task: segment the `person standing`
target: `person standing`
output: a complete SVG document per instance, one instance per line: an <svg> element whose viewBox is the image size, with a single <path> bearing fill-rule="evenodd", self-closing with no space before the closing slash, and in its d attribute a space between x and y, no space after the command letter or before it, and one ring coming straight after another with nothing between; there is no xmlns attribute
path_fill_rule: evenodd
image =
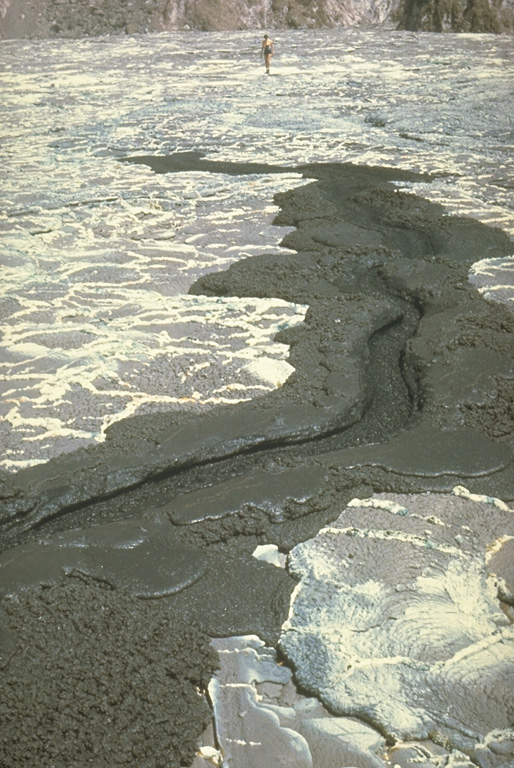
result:
<svg viewBox="0 0 514 768"><path fill-rule="evenodd" d="M261 49L261 54L264 58L265 65L267 74L270 74L271 59L273 55L274 51L274 43L266 33L263 38Z"/></svg>

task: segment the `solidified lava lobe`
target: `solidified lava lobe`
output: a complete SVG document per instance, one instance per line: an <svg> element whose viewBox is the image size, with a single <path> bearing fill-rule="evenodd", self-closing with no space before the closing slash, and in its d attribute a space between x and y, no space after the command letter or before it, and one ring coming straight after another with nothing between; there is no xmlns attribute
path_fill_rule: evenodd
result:
<svg viewBox="0 0 514 768"><path fill-rule="evenodd" d="M179 765L203 727L206 709L196 698L214 668L207 637L254 634L276 646L296 581L305 578L301 545L337 520L348 501L382 491L401 493L445 492L461 484L473 492L514 499L512 423L505 419L514 379L514 318L506 307L485 302L467 281L468 268L478 259L512 253L512 244L503 233L469 220L445 216L441 207L393 189L391 181L418 177L393 170L336 165L304 166L297 168L204 161L196 152L165 158L131 158L162 172L197 170L239 174L301 171L312 183L276 197L281 210L275 222L296 228L283 242L291 253L267 254L235 263L228 271L203 276L190 291L203 295L273 297L309 305L304 324L281 333L295 371L281 388L253 401L216 410L204 416L164 413L132 418L111 426L105 442L1 478L3 552L0 573L9 585L1 605L9 625L1 639L2 681L7 683L10 732L43 733L30 762L50 756L55 729L68 729L68 717L88 723L89 699L102 702L102 724L124 703L133 719L172 722L162 747ZM64 651L72 674L58 677L68 703L64 712L57 694L36 711L20 693L32 678L36 686L49 687ZM438 716L428 700L405 728L382 709L375 721L386 730L422 735ZM293 549L290 573L251 557L256 545L272 543L285 553ZM377 541L378 512L367 526L354 519L355 544L364 549ZM43 616L49 634L61 620L74 643L48 642L39 635L37 615ZM486 571L455 554L455 562L482 584L494 614ZM168 669L155 650L146 651L145 625L152 628L173 664ZM422 546L424 534L400 528L392 547ZM282 645L296 665L305 648L296 645L295 617ZM143 744L141 756L158 732L133 727L134 742ZM122 716L114 733L104 734L116 751L127 725ZM76 678L96 664L99 670L75 696ZM137 678L146 692L142 698L131 692L131 680ZM161 690L169 675L173 681L171 702ZM487 716L471 724L479 734L490 724ZM117 664L117 655L129 660L133 648L136 664ZM77 739L76 760L83 760L84 741ZM14 750L2 759L25 765ZM319 692L305 665L306 685ZM458 722L466 724L471 716L464 706ZM356 602L343 581L340 594ZM457 743L454 727L440 729ZM98 641L103 632L113 639L107 646ZM103 729L92 714L88 727ZM117 636L130 626L125 645ZM387 591L386 573L376 583ZM484 542L498 535L487 527ZM443 563L446 542L437 542ZM344 709L336 700L329 702L335 712ZM370 718L364 701L358 715ZM398 551L397 562L412 562ZM161 566L152 572L154 557Z"/></svg>
<svg viewBox="0 0 514 768"><path fill-rule="evenodd" d="M506 404L512 387L512 316L505 307L487 304L466 281L470 264L479 257L510 253L513 245L503 233L469 220L443 216L442 207L393 190L389 181L400 178L414 180L418 177L393 170L331 165L300 167L303 174L316 182L276 197L281 209L276 222L297 227L282 243L294 250L289 256L264 255L236 263L225 272L204 276L190 291L212 295L271 296L310 304L304 325L284 333L282 339L291 345L290 361L296 370L281 389L251 403L223 408L202 418L168 414L138 418L111 426L105 443L55 460L42 467L31 467L6 481L6 520L12 542L25 531L66 510L89 508L93 502L122 494L154 479L170 477L190 466L230 459L248 452L316 441L315 453L325 450L320 438L339 435L327 448L387 442L392 433L425 424L458 432L464 425L476 433L474 442L497 435L498 394ZM134 158L133 162L147 162L158 172L195 169L233 173L257 172L253 166L210 162L188 153L170 158ZM495 470L502 470L511 463L508 449ZM465 458L468 432L459 443ZM480 383L470 387L470 370ZM508 434L500 430L502 445L508 443ZM266 171L276 173L284 169L271 165ZM483 445L484 460L490 447L486 439ZM486 460L485 474L493 470Z"/></svg>

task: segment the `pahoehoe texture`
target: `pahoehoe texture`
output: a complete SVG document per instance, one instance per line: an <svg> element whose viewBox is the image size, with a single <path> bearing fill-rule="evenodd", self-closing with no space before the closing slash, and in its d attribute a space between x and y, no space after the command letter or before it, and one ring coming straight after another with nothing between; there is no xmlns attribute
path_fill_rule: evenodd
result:
<svg viewBox="0 0 514 768"><path fill-rule="evenodd" d="M79 628L67 661L78 671L93 662L82 645L91 634L81 629L98 620L99 600L132 617L153 610L166 627L175 669L182 670L186 701L189 681L206 679L213 668L206 637L254 633L273 645L278 639L296 581L286 572L250 556L257 544L275 544L285 553L335 520L348 500L378 492L449 491L460 483L475 492L514 499L512 443L514 360L514 318L506 307L485 301L466 280L473 261L512 254L512 244L504 233L465 219L446 216L440 206L394 189L392 180L416 181L417 176L393 170L335 165L297 167L311 183L275 198L281 209L275 222L296 228L283 242L292 253L270 254L240 261L225 272L206 275L193 286L192 293L216 296L270 296L310 305L304 324L279 335L290 347L290 362L296 370L281 388L249 403L222 408L205 416L157 414L125 420L108 429L106 442L0 478L2 553L0 564L6 625L0 637L3 674L19 703L10 727L39 730L42 753L48 756L54 728L66 728L68 713L57 708L33 714L30 697L21 695L28 676L53 679L60 648L41 639L33 616L46 595L53 605L52 616L68 611ZM190 153L169 158L131 158L161 172L196 170L239 174L292 172L290 168L214 163ZM204 709L188 713L191 730L175 729L165 745L179 761L204 723ZM184 711L180 695L170 700L156 692L152 699L153 716L180 723ZM146 739L137 725L139 710L136 696L130 723L108 737ZM171 565L163 580L138 559L138 553ZM4 753L5 764L33 765L29 752ZM133 667L118 663L110 675L126 686ZM104 647L108 666L116 655L129 659L129 644L121 653L115 645ZM89 719L94 732L98 718L76 700L81 724ZM66 698L73 699L73 675L59 677ZM102 716L104 722L120 702L107 697ZM30 559L30 577L16 570L22 557ZM502 596L508 596L512 577L505 571ZM190 675L190 642L199 650ZM95 635L109 634L107 623ZM141 659L141 674L151 674ZM57 567L49 552L58 553Z"/></svg>
<svg viewBox="0 0 514 768"><path fill-rule="evenodd" d="M280 645L294 665L299 683L337 714L355 716L375 725L389 739L433 739L468 753L480 765L495 764L483 745L489 732L510 729L514 715L514 628L497 600L497 581L502 564L487 562L487 552L496 537L512 538L514 531L514 512L463 498L455 498L434 517L432 502L424 496L379 496L351 503L332 525L320 531L317 536L293 549L289 556L289 569L300 581Z"/></svg>

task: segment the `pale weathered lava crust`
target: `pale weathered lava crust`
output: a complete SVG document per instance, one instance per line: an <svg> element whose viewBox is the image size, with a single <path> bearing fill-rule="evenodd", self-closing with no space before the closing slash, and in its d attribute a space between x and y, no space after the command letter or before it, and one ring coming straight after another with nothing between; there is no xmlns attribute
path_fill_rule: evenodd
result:
<svg viewBox="0 0 514 768"><path fill-rule="evenodd" d="M283 243L292 253L270 254L240 261L225 272L207 275L192 286L193 293L224 296L269 296L310 305L304 324L281 334L295 371L281 388L250 403L221 408L205 416L157 414L125 420L109 429L106 442L1 478L3 556L6 628L1 642L3 673L13 692L11 733L37 731L40 739L15 765L48 765L48 740L67 729L70 713L92 734L105 732L105 719L117 716L120 698L107 698L104 708L85 705L63 677L65 712L54 695L38 713L30 705L34 691L43 695L54 675L36 677L30 698L22 682L38 668L51 670L61 654L60 641L39 637L28 606L45 597L40 585L46 582L57 613L71 600L79 628L96 621L97 601L108 595L115 612L122 605L128 620L142 610L140 587L151 598L152 580L143 570L137 591L115 575L100 576L110 550L95 550L86 534L76 533L78 544L66 549L56 533L129 518L148 519L166 527L172 561L183 562L190 579L176 566L176 584L151 604L169 632L174 669L183 671L185 702L195 681L203 681L213 668L205 637L252 633L276 644L295 582L286 572L250 557L257 543L275 543L285 552L337 517L348 500L375 492L445 492L459 484L479 493L514 499L511 396L514 377L514 318L506 307L485 301L466 279L472 262L513 253L506 234L466 219L445 216L441 207L395 190L390 181L419 178L399 171L337 165L295 168L206 162L196 153L169 158L132 158L162 172L192 170L244 174L300 170L313 183L276 197L281 210L275 222L296 227ZM179 695L174 704L161 695L161 671L149 682L153 717L181 723L185 704ZM127 661L116 665L115 677L132 674L131 643L110 648L101 641L111 665L113 654ZM190 753L191 733L176 729L166 743L176 761ZM92 665L77 632L68 659L80 677L81 665ZM63 559L62 573L50 575L37 546ZM27 557L28 583L20 584L14 570L19 553ZM128 738L147 738L138 730L139 705L136 697ZM133 765L164 766L146 739L146 758ZM204 722L202 709L190 715L192 732L199 733ZM101 674L91 681L91 700L101 699ZM76 600L77 579L86 579L88 599ZM81 765L84 742L76 740L77 753L67 764ZM7 735L0 766L13 764ZM84 560L65 560L75 546L83 546ZM110 632L108 623L96 633L96 642ZM96 766L114 764L99 756ZM192 671L190 647L197 648Z"/></svg>
<svg viewBox="0 0 514 768"><path fill-rule="evenodd" d="M493 531L513 544L514 514L504 503L490 499L475 500L458 488L453 494L435 498L430 494L404 495L378 494L367 500L353 500L333 523L289 552L288 568L300 580L280 642L281 649L294 666L301 686L315 695L333 712L358 718L373 725L390 741L431 740L469 755L472 765L508 768L511 754L512 722L514 715L514 625L499 605L497 585L498 575L504 576L506 600L512 579L508 550L501 547L495 561L489 556ZM496 753L488 747L492 733L505 736L511 748ZM408 766L434 764L412 761Z"/></svg>

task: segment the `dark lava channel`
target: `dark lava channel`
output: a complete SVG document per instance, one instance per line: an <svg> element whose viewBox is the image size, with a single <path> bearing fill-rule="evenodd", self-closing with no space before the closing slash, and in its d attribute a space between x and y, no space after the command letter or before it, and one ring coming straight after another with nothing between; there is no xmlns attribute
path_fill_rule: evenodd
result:
<svg viewBox="0 0 514 768"><path fill-rule="evenodd" d="M274 198L281 209L274 223L295 228L282 243L291 253L268 254L239 261L223 272L206 274L190 290L206 296L274 297L310 306L303 324L280 333L277 339L290 345L289 361L296 370L281 388L251 402L217 409L202 416L168 412L137 417L112 425L104 442L1 478L1 606L0 664L4 701L0 714L13 738L0 757L0 765L51 765L53 732L100 697L103 708L92 708L82 734L72 740L70 764L92 748L86 734L95 733L96 765L153 765L178 765L189 760L209 713L194 691L204 688L217 661L208 647L209 637L253 633L276 645L295 582L287 572L251 557L256 544L274 544L286 552L340 514L349 499L379 492L447 492L457 485L506 500L514 499L514 317L507 307L484 300L466 279L472 262L513 253L513 245L505 233L468 219L446 216L440 206L394 189L393 180L417 181L419 176L393 170L330 164L295 168L205 161L196 152L168 157L134 157L126 161L147 164L157 172L197 170L235 174L299 172L313 182ZM37 727L43 734L31 751L22 750ZM39 702L28 693L40 681ZM163 647L173 669L158 655ZM169 726L154 730L160 716Z"/></svg>

